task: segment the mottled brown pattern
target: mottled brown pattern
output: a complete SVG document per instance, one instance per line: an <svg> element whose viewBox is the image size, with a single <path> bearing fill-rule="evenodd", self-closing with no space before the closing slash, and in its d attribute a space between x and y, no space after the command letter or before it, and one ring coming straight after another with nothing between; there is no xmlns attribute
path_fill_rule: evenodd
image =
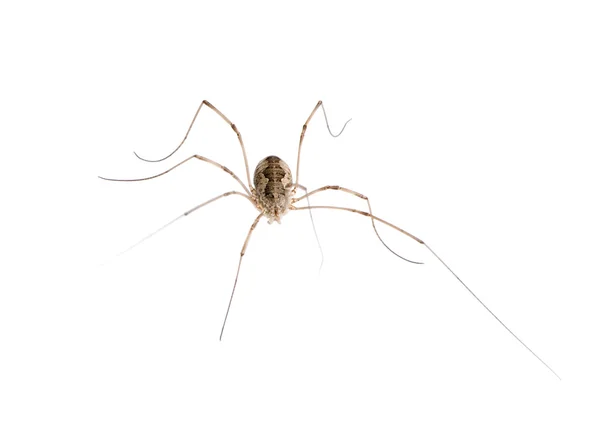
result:
<svg viewBox="0 0 600 448"><path fill-rule="evenodd" d="M287 213L290 204L291 196L291 191L293 187L292 181L291 170L283 160L276 156L269 156L259 162L254 173L254 184L256 192L256 199L260 207L268 218L270 222L275 221L280 222L280 217Z"/></svg>

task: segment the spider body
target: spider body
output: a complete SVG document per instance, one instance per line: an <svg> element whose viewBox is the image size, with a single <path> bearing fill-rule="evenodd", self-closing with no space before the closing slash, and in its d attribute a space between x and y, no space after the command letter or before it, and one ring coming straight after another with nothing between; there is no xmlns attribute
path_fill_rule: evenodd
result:
<svg viewBox="0 0 600 448"><path fill-rule="evenodd" d="M255 170L254 177L254 185L253 198L257 207L264 215L268 220L269 224L276 220L280 224L280 219L290 209L290 205L295 192L290 168L282 159L276 156L268 156L259 162Z"/></svg>
<svg viewBox="0 0 600 448"><path fill-rule="evenodd" d="M233 123L208 101L204 100L199 106L183 139L177 148L164 158L156 160L145 159L134 153L139 159L149 162L160 162L172 156L184 143L202 107L207 106L224 120L236 134L242 151L246 171L247 185L228 168L217 162L197 154L192 155L165 171L153 176L137 179L113 179L100 177L105 180L131 182L143 181L162 176L193 159L215 166L234 178L244 191L227 191L189 210L130 248L130 249L179 219L219 199L233 195L246 198L259 212L249 229L240 253L237 271L219 339L222 337L239 276L242 260L247 248L250 237L262 217L266 217L269 223L280 220L289 210L295 211L321 209L344 211L364 216L370 218L374 232L383 245L392 253L403 260L416 264L422 263L409 260L394 252L381 238L375 225L375 221L390 227L410 238L427 248L487 311L515 338L534 356L555 375L560 378L551 368L507 327L424 241L391 223L373 215L369 198L363 194L342 186L328 185L309 191L299 183L300 154L305 134L309 123L317 110L322 108L328 131L334 138L341 134L349 120L344 125L338 134L333 134L329 128L327 117L321 101L317 103L302 128L299 141L295 180L293 183L290 167L278 156L269 156L260 161L256 167L252 187L246 152L241 134ZM308 202L308 197L327 190L331 190L352 195L366 202L369 211L331 205L319 205L311 206ZM304 195L295 198L297 188L304 190ZM309 204L305 206L295 205L304 200Z"/></svg>

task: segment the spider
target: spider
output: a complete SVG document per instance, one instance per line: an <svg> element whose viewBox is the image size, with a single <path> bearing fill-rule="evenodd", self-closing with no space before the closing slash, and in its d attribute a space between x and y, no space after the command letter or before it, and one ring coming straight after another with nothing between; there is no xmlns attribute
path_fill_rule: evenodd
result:
<svg viewBox="0 0 600 448"><path fill-rule="evenodd" d="M232 171L225 166L203 156L195 154L178 163L169 169L153 176L136 179L115 179L98 176L103 180L125 182L133 182L149 180L162 176L193 159L208 163L224 171L238 182L244 192L232 190L219 195L187 211L129 248L125 252L131 249L179 219L209 204L227 196L238 195L247 199L259 212L250 227L241 250L234 283L218 340L222 340L223 334L235 292L243 258L253 231L264 216L270 224L274 222L281 223L281 218L290 211L321 209L329 209L355 213L370 218L375 234L384 246L396 256L408 262L418 264L422 263L409 260L401 256L388 247L378 233L375 222L389 226L427 248L434 256L495 319L536 358L559 379L559 375L498 318L484 303L424 241L399 227L374 215L368 197L351 189L336 185L327 185L311 191L299 183L301 149L307 128L318 109L322 110L328 131L332 137L338 137L344 130L350 119L346 122L338 134L332 133L322 101L318 101L302 127L298 147L295 180L293 180L291 168L280 158L273 155L265 158L259 162L255 170L252 184L246 152L242 137L235 124L228 119L225 115L208 101L204 99L196 111L184 137L178 146L168 156L155 160L145 159L134 151L135 157L147 162L160 162L169 158L179 150L186 140L196 120L201 109L205 106L212 110L228 124L236 135L242 150L245 166L247 185ZM355 196L365 201L368 211L330 205L299 206L295 204L314 195L327 190L335 190ZM304 194L298 197L295 196L299 188Z"/></svg>

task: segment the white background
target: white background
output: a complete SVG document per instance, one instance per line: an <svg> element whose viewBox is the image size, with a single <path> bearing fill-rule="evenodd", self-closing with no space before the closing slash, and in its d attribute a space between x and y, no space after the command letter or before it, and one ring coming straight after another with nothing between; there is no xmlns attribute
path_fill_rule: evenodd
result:
<svg viewBox="0 0 600 448"><path fill-rule="evenodd" d="M599 310L598 166L600 102L599 15L593 2L449 2L369 2L366 6L325 2L102 2L36 2L2 6L0 24L2 47L1 119L2 177L0 344L0 446L146 447L237 446L598 446L598 326ZM251 239L222 343L218 338L244 237L257 212L243 198L229 197L192 214L122 256L115 255L191 207L237 185L226 173L195 160L159 179L136 183L108 183L95 177L135 178L153 175L196 153L220 161L245 180L243 160L234 133L209 109L202 110L188 141L172 159L154 165L136 160L133 149L152 159L167 155L179 143L201 99L208 99L238 126L246 144L251 172L262 157L276 153L294 170L300 128L319 99L323 100L334 132L353 118L339 139L329 137L320 111L310 124L304 144L300 181L308 186L342 185L370 196L375 213L424 239L511 329L563 377L560 382L487 313L422 245L379 226L388 244L407 257L425 262L421 267L398 260L377 241L367 218L336 211L314 211L315 222L325 255L324 268L306 212L289 213L280 225L261 222ZM320 203L365 208L360 199L335 192L321 194Z"/></svg>

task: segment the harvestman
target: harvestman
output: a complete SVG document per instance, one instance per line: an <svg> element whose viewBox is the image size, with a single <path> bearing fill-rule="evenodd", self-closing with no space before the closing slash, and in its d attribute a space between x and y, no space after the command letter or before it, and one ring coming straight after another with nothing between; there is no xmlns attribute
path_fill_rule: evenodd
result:
<svg viewBox="0 0 600 448"><path fill-rule="evenodd" d="M467 290L499 323L549 370L560 379L557 373L507 327L477 296L424 241L404 230L372 214L371 204L367 196L344 187L329 185L310 191L299 183L300 158L303 140L309 123L318 109L322 109L329 133L335 138L341 134L350 120L346 122L339 133L335 135L331 132L326 113L321 100L317 103L302 128L298 148L296 171L296 181L293 182L290 168L283 160L276 156L268 156L259 162L254 173L254 187L252 186L247 156L242 137L235 124L209 102L205 100L199 106L181 143L168 155L162 159L152 160L143 158L135 152L136 157L147 162L161 162L174 155L186 140L202 107L206 105L223 119L234 131L240 143L244 160L248 186L244 184L236 174L226 167L201 155L193 155L160 174L140 179L111 179L99 176L103 180L128 182L143 181L159 177L193 159L203 161L221 169L234 178L241 186L245 193L237 191L229 191L215 197L189 210L134 245L130 249L181 218L219 199L233 195L238 195L247 199L259 212L248 232L241 250L235 280L220 334L221 340L234 295L240 271L242 260L247 248L250 237L262 217L266 217L270 225L274 221L280 223L280 219L289 211L320 209L331 209L356 213L370 218L376 235L386 248L399 257L412 263L421 264L402 257L390 249L381 238L375 225L375 220L400 232L426 247ZM335 190L350 194L366 201L369 212L338 206L295 206L296 203L325 190ZM297 198L295 196L297 188L304 190L305 194Z"/></svg>

